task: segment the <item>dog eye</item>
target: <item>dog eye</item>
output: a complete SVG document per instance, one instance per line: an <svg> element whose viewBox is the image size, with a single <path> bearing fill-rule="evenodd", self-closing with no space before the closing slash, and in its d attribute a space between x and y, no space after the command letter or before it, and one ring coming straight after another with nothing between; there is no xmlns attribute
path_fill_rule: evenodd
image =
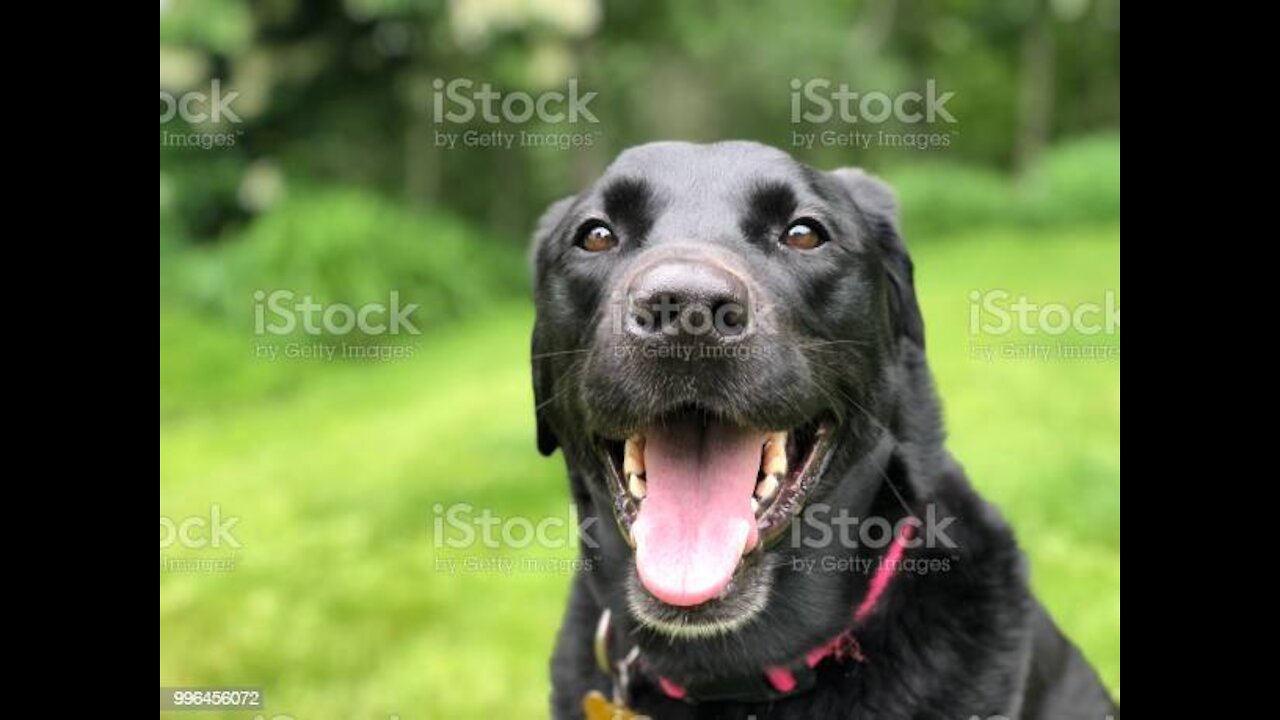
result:
<svg viewBox="0 0 1280 720"><path fill-rule="evenodd" d="M576 245L589 252L600 252L609 250L617 245L617 237L607 225L599 222L595 222L586 224L579 233Z"/></svg>
<svg viewBox="0 0 1280 720"><path fill-rule="evenodd" d="M783 235L782 242L795 249L810 250L822 245L825 241L825 237L817 225L807 221L801 221L792 224Z"/></svg>

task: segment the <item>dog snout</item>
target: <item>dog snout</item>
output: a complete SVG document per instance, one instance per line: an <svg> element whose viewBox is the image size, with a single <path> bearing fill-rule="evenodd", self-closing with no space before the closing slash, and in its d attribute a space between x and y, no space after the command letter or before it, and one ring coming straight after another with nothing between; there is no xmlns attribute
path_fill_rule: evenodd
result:
<svg viewBox="0 0 1280 720"><path fill-rule="evenodd" d="M708 261L681 259L669 259L648 266L633 278L628 291L627 332L638 339L678 339L709 342L719 342L745 337L752 329L752 318L749 287L742 277L729 269Z"/></svg>

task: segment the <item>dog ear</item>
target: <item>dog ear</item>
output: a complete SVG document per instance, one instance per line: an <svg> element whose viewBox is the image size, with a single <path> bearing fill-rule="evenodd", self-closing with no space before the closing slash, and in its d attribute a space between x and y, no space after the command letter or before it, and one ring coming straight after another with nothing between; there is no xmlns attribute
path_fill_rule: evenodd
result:
<svg viewBox="0 0 1280 720"><path fill-rule="evenodd" d="M545 354L550 350L544 346L546 334L540 327L540 320L535 320L531 346L532 352L532 369L538 449L543 456L550 456L560 444L546 416L553 410L550 406L550 399L555 396L554 379L552 364ZM542 250L563 220L576 197L571 196L555 202L546 209L535 227L529 254L533 277L533 287L536 295L540 287L545 269L543 265L545 255Z"/></svg>
<svg viewBox="0 0 1280 720"><path fill-rule="evenodd" d="M895 194L882 180L857 168L841 168L830 173L850 195L867 229L880 251L885 271L891 286L890 301L895 331L900 338L905 338L924 348L924 325L914 286L914 273L913 264L899 230L898 203Z"/></svg>

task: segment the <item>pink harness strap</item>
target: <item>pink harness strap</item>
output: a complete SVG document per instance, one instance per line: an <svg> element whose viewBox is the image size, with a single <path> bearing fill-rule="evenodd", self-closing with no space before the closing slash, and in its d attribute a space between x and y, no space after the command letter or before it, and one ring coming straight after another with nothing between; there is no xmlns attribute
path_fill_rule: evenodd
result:
<svg viewBox="0 0 1280 720"><path fill-rule="evenodd" d="M822 645L806 654L805 663L810 668L814 668L822 661L830 657L855 659L861 661L865 660L853 630L872 614L898 569L908 541L914 537L916 526L912 523L904 522L871 580L867 594L853 612L853 625ZM781 666L772 666L765 669L766 678L778 692L791 692L797 683L789 670Z"/></svg>
<svg viewBox="0 0 1280 720"><path fill-rule="evenodd" d="M684 688L673 681L665 677L659 676L658 681L661 689L670 698L679 700L684 698L688 692Z"/></svg>
<svg viewBox="0 0 1280 720"><path fill-rule="evenodd" d="M899 532L879 566L871 581L868 593L856 609L854 615L854 624L860 623L873 612L879 600L885 591L901 564L901 560L906 548L906 543L914 537L916 525L904 522Z"/></svg>
<svg viewBox="0 0 1280 720"><path fill-rule="evenodd" d="M866 620L873 612L901 565L907 542L914 538L917 524L904 521L885 555L881 560L870 582L867 594L854 610L852 625L830 640L805 654L804 662L811 669L827 658L865 660L854 632L855 628ZM793 673L784 666L771 666L764 669L764 675L771 686L780 693L790 693L796 688L797 682ZM664 694L673 699L684 699L687 693L686 689L665 677L658 677L658 683Z"/></svg>

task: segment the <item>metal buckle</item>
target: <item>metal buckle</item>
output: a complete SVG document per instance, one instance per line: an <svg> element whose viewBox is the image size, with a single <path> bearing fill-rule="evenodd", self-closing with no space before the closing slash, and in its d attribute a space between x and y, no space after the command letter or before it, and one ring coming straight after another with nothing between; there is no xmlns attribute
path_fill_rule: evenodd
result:
<svg viewBox="0 0 1280 720"><path fill-rule="evenodd" d="M634 646L616 665L610 662L608 648L608 635L611 623L611 611L606 608L602 612L595 631L593 643L593 653L598 666L605 674L613 679L612 701L617 704L626 704L631 680L631 670L639 656L639 646Z"/></svg>

